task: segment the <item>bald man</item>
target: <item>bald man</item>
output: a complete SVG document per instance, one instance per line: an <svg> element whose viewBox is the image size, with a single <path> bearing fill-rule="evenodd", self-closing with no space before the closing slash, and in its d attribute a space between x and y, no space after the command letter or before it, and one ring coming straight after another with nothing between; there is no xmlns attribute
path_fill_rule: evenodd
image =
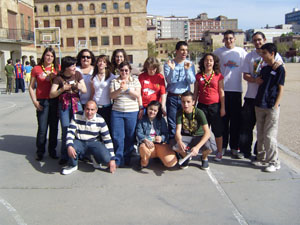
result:
<svg viewBox="0 0 300 225"><path fill-rule="evenodd" d="M66 175L70 174L78 169L78 158L82 157L86 154L90 154L94 159L94 167L99 169L100 163L107 164L109 168L111 173L114 173L116 169L115 158L113 147L113 143L107 126L104 119L99 115L97 113L97 105L92 99L86 103L85 107L84 112L79 112L75 114L68 128L67 139L67 146L68 154L70 158L68 167L62 170L62 174ZM99 141L100 135L103 143Z"/></svg>

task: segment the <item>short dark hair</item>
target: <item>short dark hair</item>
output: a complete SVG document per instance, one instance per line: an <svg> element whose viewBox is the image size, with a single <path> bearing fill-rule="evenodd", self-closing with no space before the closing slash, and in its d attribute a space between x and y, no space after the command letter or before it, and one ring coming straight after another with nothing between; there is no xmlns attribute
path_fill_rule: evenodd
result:
<svg viewBox="0 0 300 225"><path fill-rule="evenodd" d="M206 53L200 60L198 65L199 65L200 74L201 73L205 73L205 69L204 62L207 56L212 56L214 61L213 69L217 75L218 74L220 73L220 67L218 55L217 57L215 54L211 53Z"/></svg>
<svg viewBox="0 0 300 225"><path fill-rule="evenodd" d="M7 62L9 64L11 64L12 63L12 59L8 59Z"/></svg>
<svg viewBox="0 0 300 225"><path fill-rule="evenodd" d="M20 59L16 59L16 63L19 63L20 61Z"/></svg>
<svg viewBox="0 0 300 225"><path fill-rule="evenodd" d="M178 50L179 50L181 46L188 46L188 43L185 41L180 41L176 43L175 49Z"/></svg>
<svg viewBox="0 0 300 225"><path fill-rule="evenodd" d="M191 96L194 101L194 96L193 92L189 91L185 91L181 96L182 97L186 97Z"/></svg>
<svg viewBox="0 0 300 225"><path fill-rule="evenodd" d="M131 72L132 68L129 62L125 61L123 61L118 67L118 69L120 69L125 66L129 66L128 67L130 70Z"/></svg>
<svg viewBox="0 0 300 225"><path fill-rule="evenodd" d="M224 38L226 35L232 34L234 37L235 35L234 31L230 30L228 30L223 33Z"/></svg>
<svg viewBox="0 0 300 225"><path fill-rule="evenodd" d="M147 112L149 107L152 106L158 106L158 112L156 116L157 119L161 119L162 117L162 113L163 115L162 110L161 103L158 101L154 101L156 100L152 101L147 105L146 111L146 115L148 115Z"/></svg>
<svg viewBox="0 0 300 225"><path fill-rule="evenodd" d="M259 32L255 32L252 36L252 38L257 35L261 35L263 39L266 39L265 34L263 32L257 31Z"/></svg>
<svg viewBox="0 0 300 225"><path fill-rule="evenodd" d="M29 65L30 64L29 61L25 61L27 62L24 64Z"/></svg>
<svg viewBox="0 0 300 225"><path fill-rule="evenodd" d="M69 56L64 56L66 57L62 58L61 65L61 69L60 74L63 74L65 72L66 68L67 68L75 64L76 64L76 58Z"/></svg>
<svg viewBox="0 0 300 225"><path fill-rule="evenodd" d="M266 50L267 51L271 54L273 51L274 53L274 58L277 52L277 48L275 44L271 43L267 43L265 44L261 47L262 50Z"/></svg>
<svg viewBox="0 0 300 225"><path fill-rule="evenodd" d="M78 54L76 58L77 59L76 66L81 66L81 58L84 52L89 52L89 53L91 57L91 65L94 65L95 63L95 57L93 53L93 52L88 49L82 49Z"/></svg>

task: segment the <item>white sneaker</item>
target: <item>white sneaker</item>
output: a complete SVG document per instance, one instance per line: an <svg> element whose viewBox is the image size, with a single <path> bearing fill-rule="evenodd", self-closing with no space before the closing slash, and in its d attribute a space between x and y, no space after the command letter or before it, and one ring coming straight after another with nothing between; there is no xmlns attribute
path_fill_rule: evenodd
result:
<svg viewBox="0 0 300 225"><path fill-rule="evenodd" d="M262 161L256 160L251 162L254 166L261 167L266 166L264 167L268 166L268 163Z"/></svg>
<svg viewBox="0 0 300 225"><path fill-rule="evenodd" d="M74 167L69 166L69 167L63 169L61 173L64 175L66 175L70 174L75 171L78 170L78 166L74 166Z"/></svg>
<svg viewBox="0 0 300 225"><path fill-rule="evenodd" d="M276 165L272 164L270 165L263 170L266 172L276 172L276 170L278 170L282 167L278 164Z"/></svg>

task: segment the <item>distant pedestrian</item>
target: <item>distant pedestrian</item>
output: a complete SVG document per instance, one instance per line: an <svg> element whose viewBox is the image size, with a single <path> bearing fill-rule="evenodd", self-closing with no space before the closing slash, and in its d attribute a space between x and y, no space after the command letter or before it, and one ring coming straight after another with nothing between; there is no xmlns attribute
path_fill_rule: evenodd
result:
<svg viewBox="0 0 300 225"><path fill-rule="evenodd" d="M15 81L15 85L16 87L15 91L17 94L20 88L24 94L25 90L24 76L25 72L24 67L21 63L20 59L18 59L16 60L15 69L16 78Z"/></svg>
<svg viewBox="0 0 300 225"><path fill-rule="evenodd" d="M261 47L261 55L263 59L268 65L263 67L260 73L260 77L258 83L260 84L255 101L255 110L257 122L256 124L257 128L257 160L252 163L257 166L262 166L266 165L265 172L274 172L280 169L280 162L278 158L277 139L278 128L280 109L280 101L282 97L285 78L285 68L281 65L276 69L271 68L275 62L275 58L277 51L276 45L272 43L267 43Z"/></svg>
<svg viewBox="0 0 300 225"><path fill-rule="evenodd" d="M27 88L29 87L31 76L31 71L33 67L30 65L29 61L26 61L25 65L27 66L24 67L25 71L25 82L27 86Z"/></svg>
<svg viewBox="0 0 300 225"><path fill-rule="evenodd" d="M195 82L195 68L191 61L187 60L188 52L188 46L187 42L183 41L178 41L175 48L176 51L174 60L169 60L164 66L164 74L167 84L167 93L168 91L166 103L167 113L167 117L170 139L174 138L175 134L176 124L176 115L177 111L181 109L181 97L180 99L181 94L190 89L190 85Z"/></svg>
<svg viewBox="0 0 300 225"><path fill-rule="evenodd" d="M7 94L11 94L13 91L13 85L15 77L15 70L13 65L12 64L12 60L10 59L7 60L7 65L5 67L6 76L7 80L6 91Z"/></svg>
<svg viewBox="0 0 300 225"><path fill-rule="evenodd" d="M240 119L242 100L242 68L245 57L247 53L243 48L237 47L236 48L235 43L236 39L235 34L232 30L227 30L224 34L224 40L225 46L221 47L214 51L214 54L218 56L220 60L220 64L221 72L224 77L225 104L226 115L223 118L223 123L224 127L223 134L223 152L227 151L228 142L230 147L232 156L237 157L239 150L239 139Z"/></svg>

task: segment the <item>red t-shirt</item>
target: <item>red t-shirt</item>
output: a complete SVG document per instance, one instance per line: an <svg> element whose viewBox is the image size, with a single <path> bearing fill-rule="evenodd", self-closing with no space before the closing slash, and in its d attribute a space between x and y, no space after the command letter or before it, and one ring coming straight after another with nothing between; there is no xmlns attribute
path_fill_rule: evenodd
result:
<svg viewBox="0 0 300 225"><path fill-rule="evenodd" d="M166 94L165 82L164 77L162 74L156 74L152 76L148 75L148 73L141 73L143 74L139 75L139 80L141 84L141 91L143 106L146 107L152 100L161 101L161 95Z"/></svg>
<svg viewBox="0 0 300 225"><path fill-rule="evenodd" d="M219 92L219 81L224 79L223 75L221 73L217 74L215 74L210 82L210 84L205 87L205 81L203 77L202 78L202 74L198 73L196 76L196 82L198 82L198 89L199 87L198 94L198 102L204 104L208 105L221 102L220 101ZM209 80L211 75L210 76L205 79L208 80Z"/></svg>
<svg viewBox="0 0 300 225"><path fill-rule="evenodd" d="M51 88L51 82L49 78L42 69L43 68L39 65L38 65L34 67L31 72L31 76L36 78L37 86L36 91L36 95L37 99L49 99L49 96ZM47 67L46 69L45 67L46 72L51 71L51 67ZM54 68L54 73L57 74L57 72Z"/></svg>

